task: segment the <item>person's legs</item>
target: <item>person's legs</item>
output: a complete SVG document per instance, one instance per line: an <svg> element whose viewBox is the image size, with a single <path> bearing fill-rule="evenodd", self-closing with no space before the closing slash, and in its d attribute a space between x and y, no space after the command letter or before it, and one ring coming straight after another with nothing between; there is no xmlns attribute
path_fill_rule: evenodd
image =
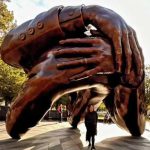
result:
<svg viewBox="0 0 150 150"><path fill-rule="evenodd" d="M86 133L86 141L90 142L89 143L88 147L89 146L90 148L91 144L91 135L90 137L88 130Z"/></svg>
<svg viewBox="0 0 150 150"><path fill-rule="evenodd" d="M62 122L62 112L60 115L60 122Z"/></svg>
<svg viewBox="0 0 150 150"><path fill-rule="evenodd" d="M89 144L88 146L90 147L91 145L91 138L90 136L88 140Z"/></svg>
<svg viewBox="0 0 150 150"><path fill-rule="evenodd" d="M92 139L92 148L90 149L95 149L95 144L94 146L95 142L95 136L93 134Z"/></svg>
<svg viewBox="0 0 150 150"><path fill-rule="evenodd" d="M61 124L62 120L62 113L59 113L59 121Z"/></svg>

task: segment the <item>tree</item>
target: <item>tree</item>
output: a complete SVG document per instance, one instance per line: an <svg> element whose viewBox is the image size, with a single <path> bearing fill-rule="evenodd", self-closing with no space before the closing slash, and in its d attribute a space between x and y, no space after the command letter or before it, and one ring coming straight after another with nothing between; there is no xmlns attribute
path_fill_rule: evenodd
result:
<svg viewBox="0 0 150 150"><path fill-rule="evenodd" d="M146 100L146 104L149 105L150 105L150 65L147 65L145 68L145 90Z"/></svg>
<svg viewBox="0 0 150 150"><path fill-rule="evenodd" d="M6 64L0 59L0 101L5 101L6 104L10 102L15 95L16 97L16 95L21 87L22 84L26 78L26 76L23 71L9 66ZM14 19L13 12L9 11L7 8L6 2L9 2L9 0L0 0L0 46L3 40L3 39L7 33L9 31L17 25L14 23Z"/></svg>
<svg viewBox="0 0 150 150"><path fill-rule="evenodd" d="M26 75L23 70L22 70L9 66L1 60L0 61L0 93L1 101L5 101L5 105L6 105L12 101L13 97L15 97L18 93L20 89L21 89L23 84L27 78L26 79Z"/></svg>
<svg viewBox="0 0 150 150"><path fill-rule="evenodd" d="M57 107L61 104L65 106L68 104L69 100L69 95L67 94L65 95L60 98L54 103L53 108L57 109Z"/></svg>
<svg viewBox="0 0 150 150"><path fill-rule="evenodd" d="M7 0L0 0L0 46L1 44L3 39L7 32L13 28L15 25L16 27L16 23L13 22L14 19L13 12L8 10L7 7L6 3L4 3L9 1Z"/></svg>

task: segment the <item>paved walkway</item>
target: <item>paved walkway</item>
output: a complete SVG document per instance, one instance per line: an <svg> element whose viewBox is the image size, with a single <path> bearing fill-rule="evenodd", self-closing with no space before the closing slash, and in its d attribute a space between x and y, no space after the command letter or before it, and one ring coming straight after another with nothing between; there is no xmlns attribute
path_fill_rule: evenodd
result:
<svg viewBox="0 0 150 150"><path fill-rule="evenodd" d="M0 150L86 150L88 149L87 144L85 140L85 134L86 132L85 127L83 123L80 124L77 130L74 130L70 129L70 125L66 122L61 123L53 122L50 121L48 122L41 121L37 126L33 128L24 135L21 140L17 141L10 138L7 134L5 128L5 124L4 122L0 122ZM143 135L139 138L131 137L128 133L124 131L119 128L114 124L109 125L107 124L98 123L98 134L96 137L96 150L149 150L150 148L150 122L146 124L146 129Z"/></svg>

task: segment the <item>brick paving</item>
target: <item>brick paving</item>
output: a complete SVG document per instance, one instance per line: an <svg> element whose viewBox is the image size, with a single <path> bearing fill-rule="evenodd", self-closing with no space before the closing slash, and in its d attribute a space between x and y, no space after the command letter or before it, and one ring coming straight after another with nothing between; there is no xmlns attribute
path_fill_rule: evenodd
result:
<svg viewBox="0 0 150 150"><path fill-rule="evenodd" d="M0 150L85 150L90 149L86 146L89 144L85 141L85 136L86 130L84 124L82 123L79 125L77 130L72 130L70 127L69 123L65 122L61 123L49 121L42 121L35 127L34 127L30 130L19 140L14 140L10 138L5 129L5 124L4 122L0 122ZM132 137L126 132L117 127L115 124L108 124L98 123L98 133L96 137L96 150L149 150L150 148L150 123L149 121L146 125L146 129L144 133L141 138Z"/></svg>

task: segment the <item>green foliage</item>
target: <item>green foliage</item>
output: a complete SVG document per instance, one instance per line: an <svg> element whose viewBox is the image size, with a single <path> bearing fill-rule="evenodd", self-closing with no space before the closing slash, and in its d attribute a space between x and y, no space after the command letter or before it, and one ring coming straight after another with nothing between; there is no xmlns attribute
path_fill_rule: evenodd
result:
<svg viewBox="0 0 150 150"><path fill-rule="evenodd" d="M106 107L104 103L101 103L98 109L98 110L103 111L107 110L106 109Z"/></svg>
<svg viewBox="0 0 150 150"><path fill-rule="evenodd" d="M53 108L54 106L57 110L57 108L60 104L65 105L69 104L68 103L69 98L68 94L65 95L61 97L61 98L54 103Z"/></svg>
<svg viewBox="0 0 150 150"><path fill-rule="evenodd" d="M147 65L145 68L145 88L146 100L146 104L149 105L150 105L150 65Z"/></svg>
<svg viewBox="0 0 150 150"><path fill-rule="evenodd" d="M24 83L26 79L26 75L23 70L22 70L9 66L0 59L0 94L1 100L5 100L8 104L11 101L13 97L15 97L21 88L23 83Z"/></svg>
<svg viewBox="0 0 150 150"><path fill-rule="evenodd" d="M14 23L13 22L14 19L13 12L12 12L7 9L7 5L4 3L9 0L7 0L3 1L5 0L0 0L0 44L1 44L3 39L7 32L13 28L13 27L17 25Z"/></svg>
<svg viewBox="0 0 150 150"><path fill-rule="evenodd" d="M26 78L26 77L23 71L18 69L14 68L11 67L6 64L0 59L0 102L5 100L6 104L11 101L14 96L16 96L16 95L21 87L22 84ZM1 44L3 39L7 32L11 30L12 28L16 26L16 25L13 21L14 19L13 12L9 11L5 2L9 2L9 0L0 0L0 46Z"/></svg>

